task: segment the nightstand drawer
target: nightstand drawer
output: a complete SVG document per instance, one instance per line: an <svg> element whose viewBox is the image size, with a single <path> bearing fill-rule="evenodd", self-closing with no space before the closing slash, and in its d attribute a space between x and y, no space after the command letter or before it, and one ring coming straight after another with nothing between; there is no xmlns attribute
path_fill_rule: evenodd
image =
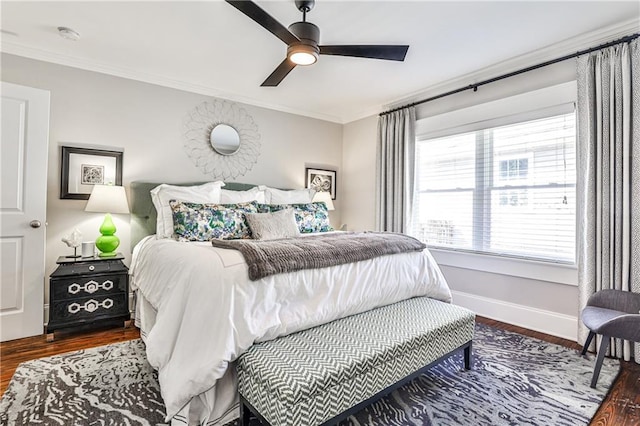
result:
<svg viewBox="0 0 640 426"><path fill-rule="evenodd" d="M51 279L51 284L50 289L52 293L49 298L55 301L59 301L67 299L74 299L91 296L100 296L108 294L127 292L128 274L124 273L122 274L102 274L86 276L70 277Z"/></svg>
<svg viewBox="0 0 640 426"><path fill-rule="evenodd" d="M124 292L112 295L87 297L55 302L50 313L50 325L54 326L58 328L68 323L76 324L80 321L85 320L93 321L113 317L117 317L129 314L128 307L127 296Z"/></svg>
<svg viewBox="0 0 640 426"><path fill-rule="evenodd" d="M69 263L60 265L56 271L51 276L51 278L55 278L64 276L90 274L111 273L126 272L127 268L119 261L87 261L85 262Z"/></svg>

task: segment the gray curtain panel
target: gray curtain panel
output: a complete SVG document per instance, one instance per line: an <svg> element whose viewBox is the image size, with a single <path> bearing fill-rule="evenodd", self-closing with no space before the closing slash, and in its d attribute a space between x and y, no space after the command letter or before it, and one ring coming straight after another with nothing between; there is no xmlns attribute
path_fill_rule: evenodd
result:
<svg viewBox="0 0 640 426"><path fill-rule="evenodd" d="M415 126L416 116L414 107L409 107L380 117L378 123L377 157L376 172L376 228L380 231L386 231L408 233L410 229L410 216L412 207L415 164Z"/></svg>
<svg viewBox="0 0 640 426"><path fill-rule="evenodd" d="M602 289L615 289L640 292L640 54L636 38L633 42L618 45L579 57L577 61L578 87L578 155L577 163L578 183L578 211L577 224L580 309L584 307L590 294ZM633 354L640 364L640 344L634 344L614 338L611 343L610 355L628 360ZM579 338L583 343L588 331L580 321Z"/></svg>

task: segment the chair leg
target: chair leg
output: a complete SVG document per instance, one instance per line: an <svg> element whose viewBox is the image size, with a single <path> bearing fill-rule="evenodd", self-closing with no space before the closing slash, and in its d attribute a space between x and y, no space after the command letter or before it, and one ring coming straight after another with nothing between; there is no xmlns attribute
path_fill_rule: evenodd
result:
<svg viewBox="0 0 640 426"><path fill-rule="evenodd" d="M588 349L588 348L592 341L596 333L592 331L589 331L589 334L585 342L584 346L582 350L581 355L585 355Z"/></svg>
<svg viewBox="0 0 640 426"><path fill-rule="evenodd" d="M596 386L602 365L605 354L609 346L611 340L609 336L604 336L603 334L601 344L598 352L596 364L594 370L593 377L591 383L591 388L596 388Z"/></svg>

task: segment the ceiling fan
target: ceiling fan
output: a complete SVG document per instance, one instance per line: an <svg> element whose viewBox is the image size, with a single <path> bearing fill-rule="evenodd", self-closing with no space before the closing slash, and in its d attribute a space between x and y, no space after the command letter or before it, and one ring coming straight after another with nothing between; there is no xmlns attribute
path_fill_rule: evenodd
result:
<svg viewBox="0 0 640 426"><path fill-rule="evenodd" d="M273 87L278 85L297 65L310 65L316 62L320 55L335 55L400 61L404 61L409 45L319 45L320 31L318 27L312 23L306 21L306 15L314 6L316 0L295 0L296 7L303 13L303 20L292 24L286 28L251 0L225 0L230 4L287 44L287 57L269 76L261 85Z"/></svg>

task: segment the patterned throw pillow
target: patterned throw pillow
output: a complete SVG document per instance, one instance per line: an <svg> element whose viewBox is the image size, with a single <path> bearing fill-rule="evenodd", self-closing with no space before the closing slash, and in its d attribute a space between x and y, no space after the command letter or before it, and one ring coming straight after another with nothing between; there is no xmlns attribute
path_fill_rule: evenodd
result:
<svg viewBox="0 0 640 426"><path fill-rule="evenodd" d="M157 212L156 238L171 238L173 234L173 217L171 208L169 204L169 200L179 200L197 203L221 203L221 187L225 185L222 181L216 181L199 185L187 186L179 186L166 184L162 184L152 189L150 192L153 204Z"/></svg>
<svg viewBox="0 0 640 426"><path fill-rule="evenodd" d="M327 207L324 202L315 202L317 203L297 204L258 204L258 211L261 213L274 212L289 208L293 208L300 233L307 233L326 232L335 230L330 223Z"/></svg>
<svg viewBox="0 0 640 426"><path fill-rule="evenodd" d="M244 219L244 213L257 213L257 205L253 203L229 204L200 204L171 200L170 205L173 213L174 231L174 237L179 241L209 241L213 239L246 239L251 238L250 231Z"/></svg>

